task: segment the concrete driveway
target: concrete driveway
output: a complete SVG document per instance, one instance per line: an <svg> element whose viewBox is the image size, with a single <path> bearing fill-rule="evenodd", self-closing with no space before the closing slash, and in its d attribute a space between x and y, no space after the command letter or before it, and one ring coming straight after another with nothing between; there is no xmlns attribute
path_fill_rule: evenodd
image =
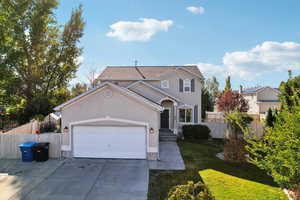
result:
<svg viewBox="0 0 300 200"><path fill-rule="evenodd" d="M49 199L54 200L147 200L149 173L149 169L162 170L184 170L185 166L181 156L180 150L175 142L160 142L160 161L105 159L79 159L51 160L41 163L34 162L30 163L24 163L19 160L0 160L0 200L45 200Z"/></svg>
<svg viewBox="0 0 300 200"><path fill-rule="evenodd" d="M0 199L3 200L9 199L10 200L20 199L31 200L41 199L62 200L118 200L147 200L149 171L147 161L143 160L112 160L90 159L71 159L62 161L56 160L50 160L44 163L24 163L14 160L0 160L0 189L1 187Z"/></svg>

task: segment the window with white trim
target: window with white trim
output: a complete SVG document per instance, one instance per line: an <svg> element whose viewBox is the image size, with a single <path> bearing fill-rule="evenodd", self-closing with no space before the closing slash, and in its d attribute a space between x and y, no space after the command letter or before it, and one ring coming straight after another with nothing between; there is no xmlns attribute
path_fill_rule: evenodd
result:
<svg viewBox="0 0 300 200"><path fill-rule="evenodd" d="M188 108L189 109L179 109L179 122L184 123L191 123L192 121L192 109Z"/></svg>
<svg viewBox="0 0 300 200"><path fill-rule="evenodd" d="M162 80L161 83L161 88L169 88L169 80Z"/></svg>
<svg viewBox="0 0 300 200"><path fill-rule="evenodd" d="M191 90L191 80L189 79L185 79L183 82L184 93L185 92L190 92Z"/></svg>

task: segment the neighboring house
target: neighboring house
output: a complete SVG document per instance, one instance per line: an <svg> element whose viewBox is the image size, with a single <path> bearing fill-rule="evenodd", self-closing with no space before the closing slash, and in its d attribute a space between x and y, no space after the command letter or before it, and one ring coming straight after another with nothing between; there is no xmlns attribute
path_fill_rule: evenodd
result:
<svg viewBox="0 0 300 200"><path fill-rule="evenodd" d="M146 159L154 160L159 158L159 133L163 131L176 136L180 130L180 127L185 124L197 124L201 122L201 92L203 77L197 66L143 66L131 67L107 67L98 78L98 86L74 98L55 108L55 111L61 111L62 129L70 131L70 144L69 149L74 157L117 158L123 158Z"/></svg>
<svg viewBox="0 0 300 200"><path fill-rule="evenodd" d="M44 118L43 122L47 123L51 122L49 123L59 124L60 122L61 117L61 113L59 112L55 112L51 113Z"/></svg>
<svg viewBox="0 0 300 200"><path fill-rule="evenodd" d="M249 105L249 109L248 113L251 114L260 116L260 118L264 118L264 117L267 112L269 108L275 109L275 108L279 109L281 104L280 103L278 95L281 92L276 88L272 88L267 86L263 87L259 86L261 87L257 87L244 89L241 88L241 93L243 97L247 100Z"/></svg>

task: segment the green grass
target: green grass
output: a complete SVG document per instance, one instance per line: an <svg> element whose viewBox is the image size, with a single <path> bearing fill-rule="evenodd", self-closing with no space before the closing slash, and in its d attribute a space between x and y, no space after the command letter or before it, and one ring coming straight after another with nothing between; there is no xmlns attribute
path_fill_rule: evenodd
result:
<svg viewBox="0 0 300 200"><path fill-rule="evenodd" d="M185 141L178 142L187 170L175 172L153 171L150 172L150 180L148 198L150 200L162 200L166 198L167 194L171 187L180 184L186 184L188 180L198 181L203 180L217 200L276 200L287 199L281 189L264 172L253 165L247 163L243 164L228 163L215 157L215 154L222 151L222 144L219 142L207 142L193 143Z"/></svg>

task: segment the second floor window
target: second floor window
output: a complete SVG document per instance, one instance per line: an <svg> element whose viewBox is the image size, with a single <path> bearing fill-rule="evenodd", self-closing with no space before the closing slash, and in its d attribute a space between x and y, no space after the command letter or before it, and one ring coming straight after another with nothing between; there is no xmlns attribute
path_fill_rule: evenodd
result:
<svg viewBox="0 0 300 200"><path fill-rule="evenodd" d="M162 80L161 83L161 88L169 88L169 81L167 80Z"/></svg>
<svg viewBox="0 0 300 200"><path fill-rule="evenodd" d="M184 93L185 92L190 92L191 90L191 80L189 79L185 79L183 82Z"/></svg>

